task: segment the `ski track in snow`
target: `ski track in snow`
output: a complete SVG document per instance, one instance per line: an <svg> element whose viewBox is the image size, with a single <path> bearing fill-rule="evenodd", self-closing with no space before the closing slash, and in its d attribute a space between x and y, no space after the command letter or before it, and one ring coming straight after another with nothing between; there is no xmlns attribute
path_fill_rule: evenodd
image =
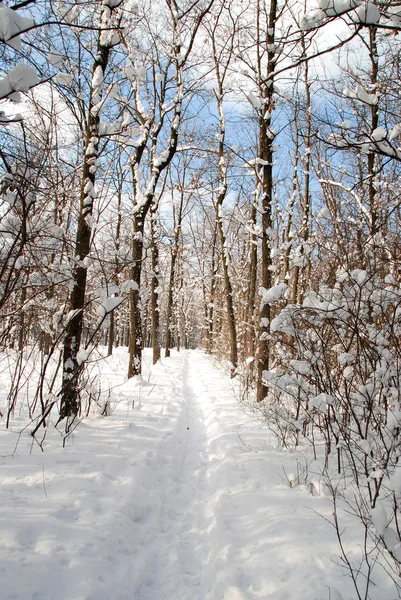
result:
<svg viewBox="0 0 401 600"><path fill-rule="evenodd" d="M205 513L206 491L206 474L209 460L207 454L207 436L199 400L199 392L195 391L193 383L194 374L189 362L188 354L184 354L181 374L170 371L173 378L173 393L183 404L183 412L179 422L177 451L170 469L166 474L158 528L159 533L154 541L150 552L151 556L144 579L137 592L137 600L152 600L156 598L170 598L179 597L183 600L192 600L204 598L208 592L202 584L202 575L205 559L209 553L207 545L207 518ZM157 573L158 581L154 584L154 573Z"/></svg>
<svg viewBox="0 0 401 600"><path fill-rule="evenodd" d="M238 384L212 365L212 360L200 351L174 352L171 358L148 369L149 376L123 383L127 351L118 348L102 369L103 382L118 386L120 402L110 417L90 417L80 425L63 451L56 433L48 433L46 453L42 453L35 447L30 455L31 441L28 432L21 437L15 457L8 456L18 437L17 432L0 430L0 503L0 556L0 600L329 600L329 587L341 590L344 600L353 599L352 588L332 558L337 555L336 539L329 523L315 513L330 519L331 505L327 498L310 495L298 488L290 489L283 481L283 470L296 471L296 456L271 449L269 430L239 409L235 394Z"/></svg>

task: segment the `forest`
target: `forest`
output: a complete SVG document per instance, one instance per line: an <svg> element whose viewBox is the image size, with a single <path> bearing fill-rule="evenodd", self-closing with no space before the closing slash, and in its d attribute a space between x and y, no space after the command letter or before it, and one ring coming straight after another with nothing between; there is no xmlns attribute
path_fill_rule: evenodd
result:
<svg viewBox="0 0 401 600"><path fill-rule="evenodd" d="M285 478L290 489L301 483L318 494L322 484L333 504L333 521L340 559L353 584L352 599L389 598L376 593L373 573L377 563L392 583L391 599L401 597L401 474L398 460L401 452L401 201L400 197L401 153L401 0L11 0L0 3L0 397L1 435L14 431L27 431L38 452L45 454L50 430L57 431L59 446L67 447L71 436L93 415L110 416L119 394L101 376L113 357L124 357L124 385L146 383L144 356L154 365L189 350L201 349L228 375L241 407L270 430L278 447L289 453L307 448L311 460L320 461L318 486L311 477L306 462ZM355 564L346 549L339 505L355 517L362 534L360 563Z"/></svg>

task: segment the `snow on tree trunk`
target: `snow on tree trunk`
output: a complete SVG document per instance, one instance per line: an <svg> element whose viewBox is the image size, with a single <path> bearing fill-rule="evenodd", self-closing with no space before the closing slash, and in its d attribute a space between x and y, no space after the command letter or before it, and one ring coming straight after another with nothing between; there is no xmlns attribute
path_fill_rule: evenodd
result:
<svg viewBox="0 0 401 600"><path fill-rule="evenodd" d="M274 135L271 129L271 113L274 107L274 95L273 74L275 66L275 50L274 41L277 7L277 0L272 0L270 4L267 33L267 78L269 85L261 82L265 79L260 72L260 91L263 102L263 109L265 113L259 116L259 156L262 161L261 190L261 210L262 214L261 285L266 290L270 289L272 282L271 261L272 211L273 189L273 145ZM258 335L256 351L257 385L257 402L263 401L267 393L267 388L263 382L263 372L269 368L270 341L270 304L262 301L258 318ZM260 16L259 12L260 6L258 3L258 29ZM260 40L261 31L257 33Z"/></svg>
<svg viewBox="0 0 401 600"><path fill-rule="evenodd" d="M80 412L81 408L79 378L82 368L78 361L77 356L81 343L87 276L87 267L84 262L90 251L91 245L92 220L93 206L96 195L95 186L99 149L99 105L102 100L102 96L104 76L110 59L111 49L108 36L104 37L103 29L109 26L111 11L105 2L101 12L97 51L92 71L93 75L91 86L84 153L80 197L80 203L76 237L73 278L73 285L69 300L70 317L66 326L63 350L63 365L60 412L60 421L66 418L66 430L70 427L71 423Z"/></svg>

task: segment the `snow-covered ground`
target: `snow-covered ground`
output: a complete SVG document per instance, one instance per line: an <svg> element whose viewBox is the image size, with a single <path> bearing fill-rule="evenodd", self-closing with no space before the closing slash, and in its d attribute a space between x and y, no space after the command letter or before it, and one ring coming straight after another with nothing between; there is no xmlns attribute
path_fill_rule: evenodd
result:
<svg viewBox="0 0 401 600"><path fill-rule="evenodd" d="M303 457L275 449L268 428L238 407L238 384L214 366L212 360L200 351L183 351L151 368L148 355L145 377L124 382L127 349L118 349L102 366L102 380L114 389L117 399L110 417L94 416L83 420L63 448L56 430L48 430L44 453L25 430L21 435L18 417L10 430L0 430L0 598L6 600L333 600L354 598L351 582L339 565L337 542L330 522L332 507L329 498L310 494L301 486L290 488L283 473L296 470L296 461Z"/></svg>

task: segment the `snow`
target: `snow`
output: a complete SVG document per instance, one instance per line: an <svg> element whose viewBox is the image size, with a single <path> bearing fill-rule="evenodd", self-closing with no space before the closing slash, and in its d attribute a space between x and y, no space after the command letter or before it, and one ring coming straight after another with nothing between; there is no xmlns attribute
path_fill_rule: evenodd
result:
<svg viewBox="0 0 401 600"><path fill-rule="evenodd" d="M327 405L332 405L335 401L334 397L325 393L320 393L320 394L314 397L309 399L309 407L313 407L322 412L325 412L327 408Z"/></svg>
<svg viewBox="0 0 401 600"><path fill-rule="evenodd" d="M144 82L146 79L146 67L144 66L142 66L136 69L136 75L139 81Z"/></svg>
<svg viewBox="0 0 401 600"><path fill-rule="evenodd" d="M64 85L69 86L73 85L74 81L74 77L71 73L65 72L58 72L54 77L54 81L55 81L60 84Z"/></svg>
<svg viewBox="0 0 401 600"><path fill-rule="evenodd" d="M57 3L57 7L60 17L64 19L66 23L73 23L77 16L79 8L77 5L72 6L65 6L62 2L58 2L60 3Z"/></svg>
<svg viewBox="0 0 401 600"><path fill-rule="evenodd" d="M20 92L18 91L27 92L32 87L39 83L39 79L35 69L22 63L19 63L9 71L9 73L2 79L0 79L0 99L7 97L14 92Z"/></svg>
<svg viewBox="0 0 401 600"><path fill-rule="evenodd" d="M95 70L92 79L92 86L94 89L98 88L103 85L104 79L102 67L98 65Z"/></svg>
<svg viewBox="0 0 401 600"><path fill-rule="evenodd" d="M300 27L306 30L316 28L328 21L327 20L353 11L362 4L362 0L318 0L318 8L308 11L301 20Z"/></svg>
<svg viewBox="0 0 401 600"><path fill-rule="evenodd" d="M340 354L337 358L337 359L340 365L355 362L356 358L356 353L354 352L348 352Z"/></svg>
<svg viewBox="0 0 401 600"><path fill-rule="evenodd" d="M16 113L10 117L5 114L4 111L0 111L0 122L4 123L8 123L20 121L22 120L22 116L21 113ZM8 202L9 202L10 197L10 193L3 198ZM10 96L7 98L11 99Z"/></svg>
<svg viewBox="0 0 401 600"><path fill-rule="evenodd" d="M383 127L378 127L372 132L371 136L374 141L378 142L382 141L386 138L387 134L387 132L385 128Z"/></svg>
<svg viewBox="0 0 401 600"><path fill-rule="evenodd" d="M318 0L318 4L320 9L324 11L328 16L335 16L340 15L355 8L356 7L361 4L362 0Z"/></svg>
<svg viewBox="0 0 401 600"><path fill-rule="evenodd" d="M290 362L290 366L297 372L301 374L309 374L311 371L310 365L308 361L295 360L291 360Z"/></svg>
<svg viewBox="0 0 401 600"><path fill-rule="evenodd" d="M392 7L393 6L389 6L385 8L386 12L386 15L392 20L394 24L398 24L401 23L401 8L400 6L396 6Z"/></svg>
<svg viewBox="0 0 401 600"><path fill-rule="evenodd" d="M87 360L89 354L87 350L83 348L82 348L78 351L77 356L77 361L79 365L80 365Z"/></svg>
<svg viewBox="0 0 401 600"><path fill-rule="evenodd" d="M329 219L331 215L330 216L330 212L327 207L323 207L319 212L317 216L317 218L322 218Z"/></svg>
<svg viewBox="0 0 401 600"><path fill-rule="evenodd" d="M343 374L343 375L345 379L349 379L353 376L354 372L354 368L352 366L348 366L344 369Z"/></svg>
<svg viewBox="0 0 401 600"><path fill-rule="evenodd" d="M387 549L391 552L399 563L401 559L401 545L399 536L395 530L390 527L386 527L383 533L383 538Z"/></svg>
<svg viewBox="0 0 401 600"><path fill-rule="evenodd" d="M116 309L124 300L122 297L114 296L116 297L111 297L105 298L102 302L102 304L98 306L97 311L98 316L103 318L109 313Z"/></svg>
<svg viewBox="0 0 401 600"><path fill-rule="evenodd" d="M401 133L401 123L393 126L390 131L389 140L392 141L398 137Z"/></svg>
<svg viewBox="0 0 401 600"><path fill-rule="evenodd" d="M96 150L95 146L93 142L89 142L85 152L86 156L96 156Z"/></svg>
<svg viewBox="0 0 401 600"><path fill-rule="evenodd" d="M24 265L25 267L26 261L26 260L24 256L19 256L21 257L18 257L15 263L15 269L19 270L23 268Z"/></svg>
<svg viewBox="0 0 401 600"><path fill-rule="evenodd" d="M21 40L18 34L28 30L34 26L34 22L32 19L20 16L16 11L9 8L0 3L0 41L5 42L17 50L21 49Z"/></svg>
<svg viewBox="0 0 401 600"><path fill-rule="evenodd" d="M87 179L84 188L84 193L87 195L91 195L91 193L94 187L92 181L89 179Z"/></svg>
<svg viewBox="0 0 401 600"><path fill-rule="evenodd" d="M120 288L116 285L111 283L108 283L107 285L97 288L94 295L99 298L103 300L108 298L113 294L118 294Z"/></svg>
<svg viewBox="0 0 401 600"><path fill-rule="evenodd" d="M315 598L341 597L336 590L341 589L344 600L354 598L350 578L345 577L336 559L338 549L331 521L332 503L322 495L311 495L301 480L294 488L283 477L283 471L296 474L298 464L293 453L274 449L268 429L238 407L239 386L214 366L209 358L200 351L173 352L172 357L150 368L150 354L145 352L145 375L124 381L128 349L119 347L101 366L99 374L107 393L99 402L98 413L84 419L62 447L59 433L49 424L44 442L44 452L33 442L28 429L20 432L25 423L23 409L10 430L0 429L0 460L2 475L0 482L0 564L3 600L74 600L293 600L309 600ZM373 600L390 596L380 587ZM1 391L0 407L6 395ZM100 416L107 409L109 416Z"/></svg>
<svg viewBox="0 0 401 600"><path fill-rule="evenodd" d="M373 524L376 530L377 535L382 536L384 532L388 525L389 520L383 507L381 504L377 504L376 507L371 509L371 516Z"/></svg>
<svg viewBox="0 0 401 600"><path fill-rule="evenodd" d="M282 298L287 291L288 287L285 283L280 283L267 290L264 288L260 288L260 292L262 297L261 304L263 306L267 304L271 305L272 304Z"/></svg>
<svg viewBox="0 0 401 600"><path fill-rule="evenodd" d="M169 150L165 150L167 151L163 151L160 155L154 157L153 163L154 167L158 168L166 162L168 158L170 153Z"/></svg>
<svg viewBox="0 0 401 600"><path fill-rule="evenodd" d="M121 4L123 0L103 0L103 4L104 6L108 6L110 8L115 8L119 6Z"/></svg>
<svg viewBox="0 0 401 600"><path fill-rule="evenodd" d="M54 51L47 54L47 59L51 64L57 68L63 68L64 55L57 51Z"/></svg>
<svg viewBox="0 0 401 600"><path fill-rule="evenodd" d="M279 315L272 319L270 328L271 332L280 332L285 333L291 336L295 333L293 320L291 310L292 306L291 305L284 308L279 314Z"/></svg>
<svg viewBox="0 0 401 600"><path fill-rule="evenodd" d="M367 272L368 271L359 269L355 269L350 274L352 279L356 281L359 285L363 285L366 280L368 276Z"/></svg>
<svg viewBox="0 0 401 600"><path fill-rule="evenodd" d="M295 266L302 268L307 265L307 257L303 256L305 255L295 254L293 260L294 267Z"/></svg>
<svg viewBox="0 0 401 600"><path fill-rule="evenodd" d="M120 289L121 293L123 293L131 289L136 290L140 289L139 288L138 283L133 280L125 280L127 281L123 282Z"/></svg>
<svg viewBox="0 0 401 600"><path fill-rule="evenodd" d="M81 311L81 309L76 309L74 310L70 310L67 315L66 318L66 322L68 322L75 318Z"/></svg>
<svg viewBox="0 0 401 600"><path fill-rule="evenodd" d="M258 110L262 107L261 99L257 97L251 92L250 91L247 95L247 97L250 102L255 109Z"/></svg>
<svg viewBox="0 0 401 600"><path fill-rule="evenodd" d="M363 451L366 455L369 455L371 453L371 449L372 450L368 441L364 439L361 439L358 444L358 445Z"/></svg>
<svg viewBox="0 0 401 600"><path fill-rule="evenodd" d="M271 164L267 161L259 157L257 157L253 159L250 159L247 163L248 166L258 165L263 166Z"/></svg>
<svg viewBox="0 0 401 600"><path fill-rule="evenodd" d="M377 24L380 19L380 12L377 6L376 6L371 2L367 2L357 8L355 12L355 21L365 24Z"/></svg>
<svg viewBox="0 0 401 600"><path fill-rule="evenodd" d="M345 97L356 99L360 100L360 101L369 105L374 106L378 104L378 98L377 94L371 94L367 93L365 89L359 85L354 90L347 88L344 89L343 93Z"/></svg>

